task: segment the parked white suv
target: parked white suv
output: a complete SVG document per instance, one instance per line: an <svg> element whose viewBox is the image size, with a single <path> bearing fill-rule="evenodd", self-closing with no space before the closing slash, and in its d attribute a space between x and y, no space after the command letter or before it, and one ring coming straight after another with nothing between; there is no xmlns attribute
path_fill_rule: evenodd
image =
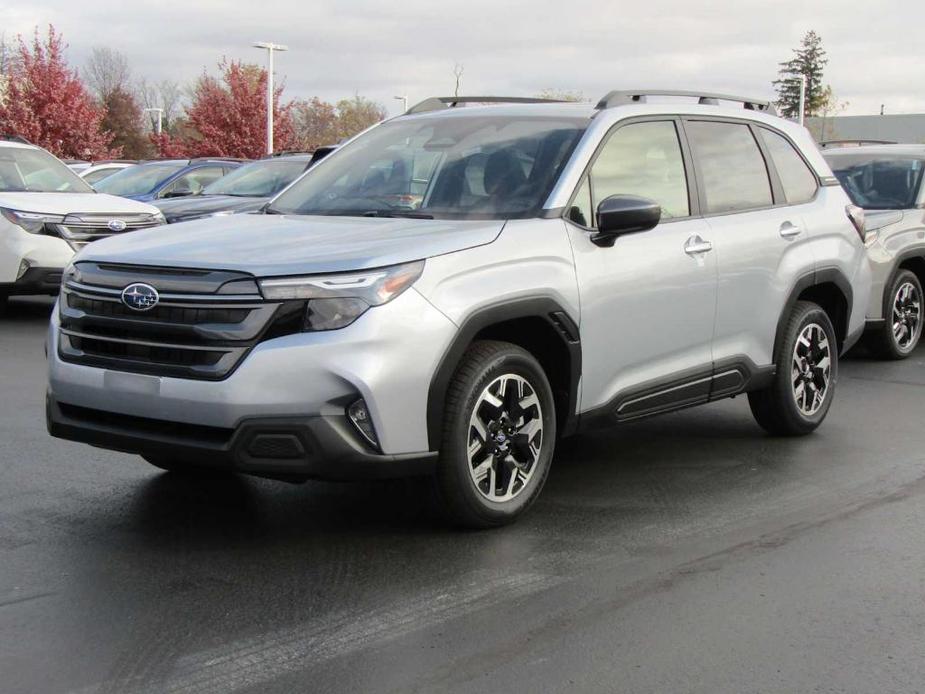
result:
<svg viewBox="0 0 925 694"><path fill-rule="evenodd" d="M645 103L648 93L613 92L594 107L588 104L518 103L457 108L466 98L430 99L344 145L280 193L262 213L203 219L92 245L67 269L49 333L48 428L54 436L141 455L156 467L177 471L205 467L287 479L333 479L431 472L447 513L460 524L481 527L509 522L536 500L550 468L557 438L594 426L613 425L745 393L758 424L775 435L806 435L820 425L835 397L839 355L862 334L871 278L858 216L805 129L771 114L767 103L699 94L685 102Z"/></svg>
<svg viewBox="0 0 925 694"><path fill-rule="evenodd" d="M94 189L62 162L43 149L16 139L0 139L0 311L10 295L57 294L63 270L78 250L91 241L127 231L155 226L164 222L162 214L153 206L114 196L95 193Z"/></svg>

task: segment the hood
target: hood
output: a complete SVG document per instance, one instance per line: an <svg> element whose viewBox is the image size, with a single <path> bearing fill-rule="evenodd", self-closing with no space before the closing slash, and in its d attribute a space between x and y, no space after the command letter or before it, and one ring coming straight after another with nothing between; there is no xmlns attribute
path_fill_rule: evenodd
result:
<svg viewBox="0 0 925 694"><path fill-rule="evenodd" d="M205 216L219 212L241 212L259 209L269 198L263 197L247 197L223 195L201 195L165 200L154 203L164 214L169 223Z"/></svg>
<svg viewBox="0 0 925 694"><path fill-rule="evenodd" d="M98 193L17 192L1 192L0 197L0 206L22 211L59 215L86 213L107 214L155 214L159 211L154 206L121 197Z"/></svg>
<svg viewBox="0 0 925 694"><path fill-rule="evenodd" d="M309 274L355 270L384 266L436 256L490 243L497 237L504 225L504 221L484 221L266 215L261 214L215 217L109 237L85 246L79 259L152 266L236 270L263 276Z"/></svg>

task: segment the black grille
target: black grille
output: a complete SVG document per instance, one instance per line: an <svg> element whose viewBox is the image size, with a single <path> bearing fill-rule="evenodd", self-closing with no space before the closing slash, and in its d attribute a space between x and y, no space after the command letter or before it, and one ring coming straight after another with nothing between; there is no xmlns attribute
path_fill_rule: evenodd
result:
<svg viewBox="0 0 925 694"><path fill-rule="evenodd" d="M207 309L166 306L157 306L149 311L141 312L130 309L119 301L93 299L70 293L67 298L69 307L95 316L116 317L136 320L162 322L189 325L208 323L241 323L251 311L248 309L226 308L213 308Z"/></svg>
<svg viewBox="0 0 925 694"><path fill-rule="evenodd" d="M169 364L177 366L212 366L218 363L224 353L216 351L204 351L157 346L130 342L122 342L71 335L70 342L72 347L91 357L109 357L153 364Z"/></svg>
<svg viewBox="0 0 925 694"><path fill-rule="evenodd" d="M59 355L66 361L117 370L185 378L219 380L228 376L254 346L263 340L301 330L304 301L266 302L257 293L253 278L242 273L200 271L172 273L162 268L109 268L101 265L77 263L77 273L66 280L59 306ZM136 282L144 282L154 287L160 295L159 304L147 311L136 311L121 302L122 288Z"/></svg>

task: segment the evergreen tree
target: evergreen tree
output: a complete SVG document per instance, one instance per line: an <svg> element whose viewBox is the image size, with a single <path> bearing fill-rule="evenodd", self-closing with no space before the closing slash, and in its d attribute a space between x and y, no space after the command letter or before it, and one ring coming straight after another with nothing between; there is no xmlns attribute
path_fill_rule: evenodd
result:
<svg viewBox="0 0 925 694"><path fill-rule="evenodd" d="M804 36L798 49L793 50L794 56L789 60L779 64L779 78L773 82L778 94L777 107L781 114L786 117L795 118L799 115L800 75L806 78L805 105L805 117L818 115L824 104L823 70L828 61L820 36L813 31L808 31Z"/></svg>

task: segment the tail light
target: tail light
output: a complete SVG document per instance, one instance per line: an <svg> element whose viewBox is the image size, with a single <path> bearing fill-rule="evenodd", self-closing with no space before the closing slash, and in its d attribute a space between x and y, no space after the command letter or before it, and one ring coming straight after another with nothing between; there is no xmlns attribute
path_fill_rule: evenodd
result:
<svg viewBox="0 0 925 694"><path fill-rule="evenodd" d="M864 209L858 206L852 204L846 205L846 212L849 219L852 223L863 242L865 239L865 216Z"/></svg>

